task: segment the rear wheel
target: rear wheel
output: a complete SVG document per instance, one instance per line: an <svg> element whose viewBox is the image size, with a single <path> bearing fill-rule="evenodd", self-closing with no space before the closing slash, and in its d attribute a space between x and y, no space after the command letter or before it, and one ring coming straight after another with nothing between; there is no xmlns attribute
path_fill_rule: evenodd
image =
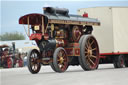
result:
<svg viewBox="0 0 128 85"><path fill-rule="evenodd" d="M33 74L35 74L39 72L41 67L41 63L39 62L40 58L40 54L39 54L38 50L34 49L29 52L27 62L28 60L28 67L29 71Z"/></svg>
<svg viewBox="0 0 128 85"><path fill-rule="evenodd" d="M119 55L114 57L114 62L113 63L115 68L123 68L124 66L124 55Z"/></svg>
<svg viewBox="0 0 128 85"><path fill-rule="evenodd" d="M65 72L67 70L68 66L68 59L67 54L64 48L60 47L58 47L55 51L53 55L53 62L50 64L52 68L55 72L60 72L58 73Z"/></svg>
<svg viewBox="0 0 128 85"><path fill-rule="evenodd" d="M83 40L79 42L81 42L80 45L80 53L79 62L81 66L84 70L92 70L97 69L99 62L99 49L96 39L91 35L87 35L83 37L84 38L79 40Z"/></svg>

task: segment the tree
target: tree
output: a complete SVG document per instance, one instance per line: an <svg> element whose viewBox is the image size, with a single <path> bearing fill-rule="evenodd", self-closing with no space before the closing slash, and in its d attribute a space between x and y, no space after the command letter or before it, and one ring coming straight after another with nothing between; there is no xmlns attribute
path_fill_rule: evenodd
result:
<svg viewBox="0 0 128 85"><path fill-rule="evenodd" d="M25 36L21 33L17 32L9 33L7 32L1 35L0 36L0 40L2 41L15 40L25 40Z"/></svg>

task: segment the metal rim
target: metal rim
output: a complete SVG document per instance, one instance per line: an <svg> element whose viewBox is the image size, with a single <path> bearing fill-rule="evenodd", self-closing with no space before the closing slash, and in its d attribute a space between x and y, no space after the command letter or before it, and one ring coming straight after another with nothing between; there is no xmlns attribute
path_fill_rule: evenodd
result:
<svg viewBox="0 0 128 85"><path fill-rule="evenodd" d="M84 47L85 53L85 60L88 64L91 69L92 69L96 68L98 63L99 57L99 50L98 45L96 41L93 37L89 37L87 40L87 42L85 44L85 49Z"/></svg>
<svg viewBox="0 0 128 85"><path fill-rule="evenodd" d="M61 71L65 71L67 69L68 65L68 59L66 53L62 48L61 51L60 49L57 55L57 64L59 68Z"/></svg>

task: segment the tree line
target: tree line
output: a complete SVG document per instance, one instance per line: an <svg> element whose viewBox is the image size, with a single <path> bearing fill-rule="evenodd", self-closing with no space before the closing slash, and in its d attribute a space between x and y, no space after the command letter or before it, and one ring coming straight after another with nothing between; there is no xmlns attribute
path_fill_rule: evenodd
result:
<svg viewBox="0 0 128 85"><path fill-rule="evenodd" d="M0 41L4 41L17 40L25 40L25 35L24 37L23 33L17 32L11 32L13 33L9 32L11 33L7 32L5 33L0 35Z"/></svg>

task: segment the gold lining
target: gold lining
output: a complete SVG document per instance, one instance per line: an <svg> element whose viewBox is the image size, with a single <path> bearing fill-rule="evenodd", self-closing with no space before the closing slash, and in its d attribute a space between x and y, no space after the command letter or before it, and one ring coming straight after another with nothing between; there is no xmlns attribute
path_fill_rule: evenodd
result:
<svg viewBox="0 0 128 85"><path fill-rule="evenodd" d="M51 24L51 37L53 37L54 25L55 24Z"/></svg>
<svg viewBox="0 0 128 85"><path fill-rule="evenodd" d="M64 24L69 24L82 25L92 25L99 26L100 24L101 23L95 22L89 22L81 21L77 21L65 20L59 20L49 19L48 22L49 23Z"/></svg>

